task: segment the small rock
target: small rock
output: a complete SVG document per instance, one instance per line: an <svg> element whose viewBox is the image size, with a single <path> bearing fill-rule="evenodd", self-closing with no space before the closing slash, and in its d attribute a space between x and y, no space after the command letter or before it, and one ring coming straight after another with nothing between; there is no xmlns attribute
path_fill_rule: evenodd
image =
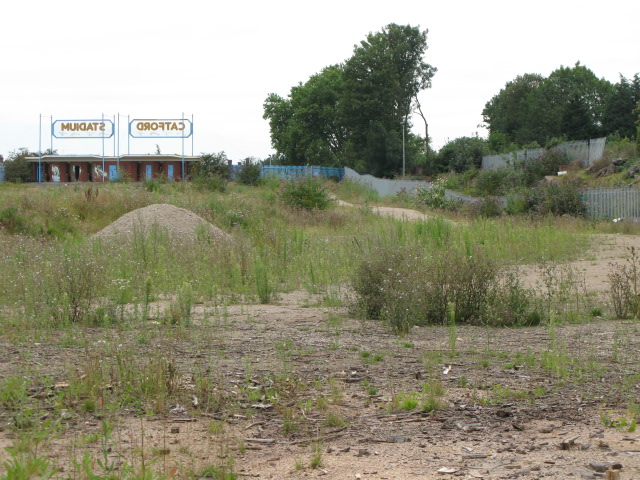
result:
<svg viewBox="0 0 640 480"><path fill-rule="evenodd" d="M581 436L577 435L579 436L576 436L564 439L561 443L561 448L564 450L568 450L575 446L575 441Z"/></svg>
<svg viewBox="0 0 640 480"><path fill-rule="evenodd" d="M176 434L180 432L180 428L175 426L173 427L171 427L170 431L172 434Z"/></svg>
<svg viewBox="0 0 640 480"><path fill-rule="evenodd" d="M187 413L185 408L184 410L184 408L177 405L177 406L169 410L169 413L175 415L183 415Z"/></svg>
<svg viewBox="0 0 640 480"><path fill-rule="evenodd" d="M411 442L411 438L409 437L397 436L387 437L387 442L392 443L402 443Z"/></svg>
<svg viewBox="0 0 640 480"><path fill-rule="evenodd" d="M438 472L436 473L447 474L456 473L457 471L458 470L454 468L442 467L436 471Z"/></svg>
<svg viewBox="0 0 640 480"><path fill-rule="evenodd" d="M357 454L356 455L356 456L360 457L364 456L368 456L372 454L371 453L369 450L365 449L359 449Z"/></svg>
<svg viewBox="0 0 640 480"><path fill-rule="evenodd" d="M621 470L623 467L621 463L617 462L591 462L588 464L588 468L596 472L603 473L610 469L617 470Z"/></svg>

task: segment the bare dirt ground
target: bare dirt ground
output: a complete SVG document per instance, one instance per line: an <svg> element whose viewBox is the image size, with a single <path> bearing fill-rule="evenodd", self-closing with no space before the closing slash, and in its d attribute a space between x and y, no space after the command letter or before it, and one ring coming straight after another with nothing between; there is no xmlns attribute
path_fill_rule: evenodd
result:
<svg viewBox="0 0 640 480"><path fill-rule="evenodd" d="M327 307L322 296L293 291L269 305L196 306L190 328L172 328L158 324L159 315L152 314L144 325L128 330L89 330L53 333L46 341L22 340L0 341L0 377L22 373L44 385L67 382L97 360L114 364L118 349L140 362L161 354L171 359L177 367L180 404L158 402L146 416L134 410L82 413L77 409L63 410L64 431L43 448L63 470L60 477L84 478L75 474L69 458L80 459L85 451L95 461L103 456L101 442L86 440L99 432L105 417L114 426L105 455L115 464L127 462L140 468L143 459L159 471L179 478L210 465L223 465L232 459L238 478L281 479L313 478L342 479L530 479L605 478L604 470L618 463L623 480L640 479L640 435L629 424L633 417L628 410L640 395L638 322L600 319L584 324L513 329L417 327L405 338L396 337L379 322L354 320L345 307ZM600 235L585 259L570 264L584 278L589 290L605 292L610 262L621 262L631 246L640 246L640 237ZM9 445L17 439L11 412L1 412L0 447ZM540 281L539 269L528 267L521 271L529 285ZM212 399L203 398L196 384L206 378ZM414 408L402 402L413 397L419 404ZM420 408L431 399L434 403L428 412Z"/></svg>

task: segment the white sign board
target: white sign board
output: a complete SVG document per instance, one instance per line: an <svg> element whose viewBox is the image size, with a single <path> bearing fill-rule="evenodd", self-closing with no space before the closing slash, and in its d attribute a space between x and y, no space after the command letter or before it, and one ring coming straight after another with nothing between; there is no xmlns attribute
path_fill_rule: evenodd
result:
<svg viewBox="0 0 640 480"><path fill-rule="evenodd" d="M110 120L104 119L90 120L57 120L52 123L52 135L57 138L111 138L114 134L114 123Z"/></svg>
<svg viewBox="0 0 640 480"><path fill-rule="evenodd" d="M129 126L129 133L131 137L138 138L186 138L192 135L192 122L187 119L135 119L130 121Z"/></svg>

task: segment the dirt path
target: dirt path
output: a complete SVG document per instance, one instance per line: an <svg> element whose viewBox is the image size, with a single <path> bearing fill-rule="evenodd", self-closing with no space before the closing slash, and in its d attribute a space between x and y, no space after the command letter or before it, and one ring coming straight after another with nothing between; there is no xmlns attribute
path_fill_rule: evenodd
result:
<svg viewBox="0 0 640 480"><path fill-rule="evenodd" d="M370 208L374 213L385 216L391 216L398 219L413 220L427 220L434 217L412 209L393 207L375 206ZM337 199L335 200L338 206L359 208L359 206Z"/></svg>
<svg viewBox="0 0 640 480"><path fill-rule="evenodd" d="M640 251L640 236L634 235L610 234L591 235L593 241L591 247L584 255L585 259L568 262L557 267L563 269L565 275L570 275L573 281L579 282L586 292L596 292L600 294L608 292L610 288L609 275L616 266L624 265L631 256L631 248ZM518 268L520 277L524 285L531 287L539 286L543 279L543 271L545 267L540 265L528 265Z"/></svg>

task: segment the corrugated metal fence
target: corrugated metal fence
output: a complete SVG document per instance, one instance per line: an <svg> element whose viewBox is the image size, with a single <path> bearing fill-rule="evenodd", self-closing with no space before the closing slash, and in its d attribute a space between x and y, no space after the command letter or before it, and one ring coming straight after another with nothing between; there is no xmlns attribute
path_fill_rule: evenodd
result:
<svg viewBox="0 0 640 480"><path fill-rule="evenodd" d="M380 179L367 174L362 175L351 169L346 166L344 177L363 184L376 191L381 196L388 196L395 195L404 190L408 193L413 193L419 186L427 190L431 188L430 182L424 181L400 180ZM468 202L473 202L477 198L447 189L445 192L446 197L457 199Z"/></svg>
<svg viewBox="0 0 640 480"><path fill-rule="evenodd" d="M592 218L640 218L640 189L628 187L626 188L606 188L590 189L582 191L582 198L587 208L587 217Z"/></svg>
<svg viewBox="0 0 640 480"><path fill-rule="evenodd" d="M291 178L300 178L308 176L315 177L320 176L326 178L334 177L338 180L342 180L344 173L344 168L332 167L308 166L269 166L263 165L261 176L276 176L280 178L290 179Z"/></svg>
<svg viewBox="0 0 640 480"><path fill-rule="evenodd" d="M569 163L576 161L585 167L589 167L604 154L604 150L606 142L606 137L581 141L573 141L560 144L554 148L562 151L567 154ZM516 151L512 154L503 154L483 156L482 161L482 169L490 169L504 167L516 160L524 161L539 158L546 149L540 148Z"/></svg>

